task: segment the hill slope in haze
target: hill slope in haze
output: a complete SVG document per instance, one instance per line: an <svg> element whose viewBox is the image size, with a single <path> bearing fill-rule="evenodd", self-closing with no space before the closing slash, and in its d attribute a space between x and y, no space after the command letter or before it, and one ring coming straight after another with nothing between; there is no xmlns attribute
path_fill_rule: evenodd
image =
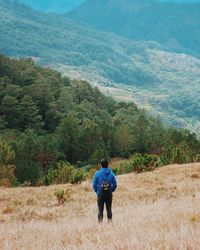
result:
<svg viewBox="0 0 200 250"><path fill-rule="evenodd" d="M145 48L159 48L160 46L154 43L136 43L112 34L99 32L71 20L67 20L60 16L52 14L47 14L33 10L25 6L5 0L0 0L0 30L1 34L0 47L0 52L9 56L22 57L33 57L42 64L54 64L58 63L76 67L80 70L102 77L106 78L111 81L117 82L143 84L153 83L157 81L156 76L151 72L147 70L143 70L137 63L141 61L141 64L145 59ZM133 59L137 57L137 62Z"/></svg>
<svg viewBox="0 0 200 250"><path fill-rule="evenodd" d="M200 218L199 214L200 206L200 192L199 188L200 168L200 163L180 166L176 165L161 168L151 173L144 173L139 175L131 174L117 177L118 181L118 187L113 199L113 220L112 224L107 224L106 217L102 225L97 225L97 217L96 198L91 187L91 182L88 181L76 186L68 185L63 185L46 187L30 188L0 189L0 222L0 240L2 249L21 249L25 247L30 250L37 249L100 249L126 249L130 250L135 249L198 249L200 244ZM67 200L64 204L59 206L54 195L54 191L62 189L66 192Z"/></svg>
<svg viewBox="0 0 200 250"><path fill-rule="evenodd" d="M175 51L185 52L200 55L199 42L200 44L200 3L185 3L179 4L168 1L166 2L159 2L155 0L102 0L86 0L84 3L74 10L66 15L67 16L83 22L101 30L115 33L134 40L147 41L156 41Z"/></svg>
<svg viewBox="0 0 200 250"><path fill-rule="evenodd" d="M199 99L200 73L200 60L193 56L168 51L162 46L154 42L137 42L109 33L97 31L76 21L70 20L58 15L50 14L46 14L18 4L5 0L0 0L0 30L1 34L0 45L0 53L15 57L31 57L36 61L41 64L50 66L73 78L88 80L91 84L99 86L106 93L121 100L134 101L141 107L145 107L154 113L159 114L167 121L181 127L188 127L188 123L191 130L195 127L195 131L199 131L199 117L200 103Z"/></svg>

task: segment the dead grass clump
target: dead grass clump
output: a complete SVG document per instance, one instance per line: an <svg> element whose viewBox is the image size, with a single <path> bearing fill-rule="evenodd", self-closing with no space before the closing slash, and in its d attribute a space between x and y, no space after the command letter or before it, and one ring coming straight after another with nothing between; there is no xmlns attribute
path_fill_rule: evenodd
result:
<svg viewBox="0 0 200 250"><path fill-rule="evenodd" d="M199 174L195 173L194 173L189 177L196 179L200 178Z"/></svg>
<svg viewBox="0 0 200 250"><path fill-rule="evenodd" d="M57 215L52 212L50 212L46 209L42 211L42 210L39 211L31 209L25 209L27 210L22 210L18 212L20 213L14 214L12 216L12 220L18 222L16 221L26 223L38 221L46 221L50 222L54 220L56 216Z"/></svg>
<svg viewBox="0 0 200 250"><path fill-rule="evenodd" d="M57 200L59 205L64 204L65 202L70 200L71 198L71 190L67 189L64 191L63 189L59 189L55 191L54 194Z"/></svg>
<svg viewBox="0 0 200 250"><path fill-rule="evenodd" d="M199 223L200 221L200 214L195 214L190 217L190 222L193 223Z"/></svg>
<svg viewBox="0 0 200 250"><path fill-rule="evenodd" d="M35 200L33 198L28 198L30 199L27 199L26 203L29 207L30 206L35 204Z"/></svg>
<svg viewBox="0 0 200 250"><path fill-rule="evenodd" d="M7 205L9 206L7 206L3 209L2 213L6 214L10 214L14 212L14 207Z"/></svg>

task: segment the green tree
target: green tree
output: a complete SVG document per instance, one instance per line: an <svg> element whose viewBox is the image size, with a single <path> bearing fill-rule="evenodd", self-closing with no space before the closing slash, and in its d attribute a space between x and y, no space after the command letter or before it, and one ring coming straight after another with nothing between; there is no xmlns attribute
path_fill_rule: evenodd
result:
<svg viewBox="0 0 200 250"><path fill-rule="evenodd" d="M75 112L71 112L63 119L57 130L57 134L60 146L60 150L65 156L65 160L69 161L70 162L75 162L76 160L76 156L79 150L79 146L80 126L80 122L78 118L77 117Z"/></svg>
<svg viewBox="0 0 200 250"><path fill-rule="evenodd" d="M21 119L20 123L22 130L28 129L32 128L36 130L40 130L42 128L43 124L41 115L39 115L39 111L37 107L33 101L32 97L28 95L25 95L21 100L19 107L20 109L20 113Z"/></svg>
<svg viewBox="0 0 200 250"><path fill-rule="evenodd" d="M143 154L147 152L149 147L149 135L148 131L149 121L145 113L143 112L141 112L138 117L135 123L134 125L133 123L133 130L135 141L135 150L138 152Z"/></svg>
<svg viewBox="0 0 200 250"><path fill-rule="evenodd" d="M15 160L16 170L16 176L18 180L22 183L26 181L30 181L33 185L35 185L40 177L42 177L43 173L43 171L42 166L40 162L38 162L36 157L39 151L40 147L40 141L38 136L34 132L30 130L23 134L13 143L16 154Z"/></svg>
<svg viewBox="0 0 200 250"><path fill-rule="evenodd" d="M20 115L19 104L18 100L14 97L7 95L3 98L2 103L2 114L5 118L6 123L8 128L19 128L20 120Z"/></svg>
<svg viewBox="0 0 200 250"><path fill-rule="evenodd" d="M134 138L131 130L129 126L127 125L123 125L116 131L115 136L115 141L114 139L116 151L121 155L127 157L128 157L133 148Z"/></svg>

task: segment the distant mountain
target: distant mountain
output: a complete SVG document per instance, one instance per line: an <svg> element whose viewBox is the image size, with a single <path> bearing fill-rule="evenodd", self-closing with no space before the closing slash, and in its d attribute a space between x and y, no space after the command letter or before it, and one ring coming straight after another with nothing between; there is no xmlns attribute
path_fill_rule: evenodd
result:
<svg viewBox="0 0 200 250"><path fill-rule="evenodd" d="M155 43L137 43L113 34L98 32L84 25L72 20L69 20L61 16L54 14L47 14L40 12L34 10L21 4L7 0L0 0L0 31L1 35L0 44L0 52L9 56L22 57L32 57L41 64L52 64L61 63L73 67L77 67L83 71L103 77L117 83L144 84L153 84L159 81L154 74L146 69L142 69L138 62L143 63L146 59L145 48L159 48L160 46Z"/></svg>
<svg viewBox="0 0 200 250"><path fill-rule="evenodd" d="M52 0L47 0L43 1L39 0L18 0L19 2L27 4L29 6L30 6L35 9L40 10L47 12L63 13L67 11L71 10L75 8L83 2L85 0L58 0L60 1Z"/></svg>
<svg viewBox="0 0 200 250"><path fill-rule="evenodd" d="M109 33L97 31L85 25L80 23L55 14L46 14L8 0L0 0L0 53L8 55L12 57L32 57L36 62L56 69L72 78L78 79L89 80L93 85L97 85L105 93L113 96L118 99L127 101L134 100L140 107L144 107L153 113L158 114L167 121L181 127L188 127L188 123L192 130L195 126L195 131L199 130L200 104L200 60L196 57L184 54L179 54L166 50L165 47L153 42L137 42Z"/></svg>
<svg viewBox="0 0 200 250"><path fill-rule="evenodd" d="M86 0L82 5L66 15L66 16L83 22L101 30L112 32L130 39L142 41L156 41L173 50L179 52L183 52L200 55L200 3L173 3L169 1L165 2L160 2L153 0Z"/></svg>

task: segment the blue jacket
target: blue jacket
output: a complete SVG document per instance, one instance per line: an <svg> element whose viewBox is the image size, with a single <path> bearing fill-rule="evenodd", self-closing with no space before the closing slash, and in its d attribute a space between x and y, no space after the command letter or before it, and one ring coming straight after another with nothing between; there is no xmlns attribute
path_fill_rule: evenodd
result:
<svg viewBox="0 0 200 250"><path fill-rule="evenodd" d="M117 185L116 178L114 174L110 168L101 168L95 175L93 181L93 188L96 193L98 196L101 195L101 187L102 183L104 180L109 184L110 188L110 192L113 193L117 187Z"/></svg>

